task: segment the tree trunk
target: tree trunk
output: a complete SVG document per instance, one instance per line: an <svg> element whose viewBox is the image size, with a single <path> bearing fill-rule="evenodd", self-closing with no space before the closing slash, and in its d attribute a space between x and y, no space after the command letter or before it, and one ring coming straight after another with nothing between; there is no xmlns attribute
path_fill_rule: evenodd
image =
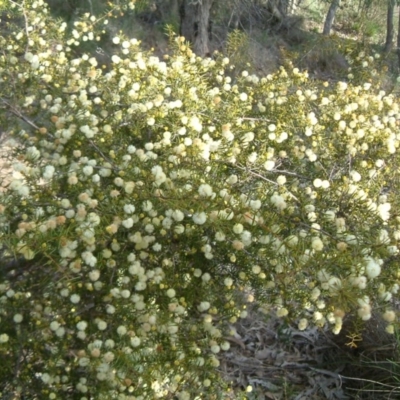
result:
<svg viewBox="0 0 400 400"><path fill-rule="evenodd" d="M323 35L329 35L331 31L336 12L340 5L340 0L332 0L332 2L329 8L325 21L323 31Z"/></svg>
<svg viewBox="0 0 400 400"><path fill-rule="evenodd" d="M285 16L290 13L291 4L291 0L279 0L278 3L278 8L283 16Z"/></svg>
<svg viewBox="0 0 400 400"><path fill-rule="evenodd" d="M297 11L295 10L300 6L301 0L288 0L288 7L287 14L293 14Z"/></svg>
<svg viewBox="0 0 400 400"><path fill-rule="evenodd" d="M285 2L279 1L269 1L268 4L270 10L273 16L280 22L282 22L284 18L285 14L284 10L285 8Z"/></svg>
<svg viewBox="0 0 400 400"><path fill-rule="evenodd" d="M181 21L180 30L180 34L185 37L185 39L191 42L193 46L193 51L198 55L202 57L210 55L209 43L211 39L211 31L210 10L214 0L182 0L180 8Z"/></svg>
<svg viewBox="0 0 400 400"><path fill-rule="evenodd" d="M394 24L393 22L394 18L394 14L395 0L387 0L388 1L387 18L387 26L386 39L384 48L384 52L388 53L391 51L393 43L394 35Z"/></svg>
<svg viewBox="0 0 400 400"><path fill-rule="evenodd" d="M397 45L397 49L398 63L398 67L400 71L400 7L399 9L399 17L398 28Z"/></svg>

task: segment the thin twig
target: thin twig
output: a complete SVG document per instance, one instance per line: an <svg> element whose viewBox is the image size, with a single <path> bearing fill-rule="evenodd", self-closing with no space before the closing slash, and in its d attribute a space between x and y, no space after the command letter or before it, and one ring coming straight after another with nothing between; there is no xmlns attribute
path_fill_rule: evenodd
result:
<svg viewBox="0 0 400 400"><path fill-rule="evenodd" d="M28 19L26 13L26 9L25 0L23 1L22 5L12 0L9 0L12 4L20 8L22 11L24 17L25 25L25 30L27 38L27 43L26 47L25 52L27 52L29 48L29 32Z"/></svg>
<svg viewBox="0 0 400 400"><path fill-rule="evenodd" d="M247 170L251 174L260 178L266 181L275 185L275 186L279 186L277 182L272 181L266 178L258 173L251 170L252 169L246 169L245 167L241 167L240 165L236 167L240 168L238 169ZM292 193L287 189L287 193L295 200L300 203L299 199ZM294 173L287 172L288 175L294 175L300 178L302 178ZM275 171L278 173L283 172L279 170L280 171Z"/></svg>
<svg viewBox="0 0 400 400"><path fill-rule="evenodd" d="M260 178L270 183L276 185L274 186L278 186L278 183L268 179L258 173L253 171L249 169L248 170L251 174ZM242 167L239 165L236 167L242 170L247 170L246 167Z"/></svg>
<svg viewBox="0 0 400 400"><path fill-rule="evenodd" d="M387 387L393 390L394 389L400 389L395 386L391 385L368 379L362 378L349 377L342 375L337 375L341 378L346 379L359 381L372 383L378 385ZM374 391L369 389L368 389L368 391Z"/></svg>
<svg viewBox="0 0 400 400"><path fill-rule="evenodd" d="M91 140L89 140L90 144L98 151L103 158L111 164L112 164L111 160L107 158L94 142ZM118 168L114 166L113 168L114 170L118 170Z"/></svg>
<svg viewBox="0 0 400 400"><path fill-rule="evenodd" d="M27 38L26 49L25 47L25 52L28 52L29 48L29 32L28 27L29 29L28 23L28 19L26 14L26 10L25 1L23 2L22 11L24 16L25 26L25 30Z"/></svg>
<svg viewBox="0 0 400 400"><path fill-rule="evenodd" d="M301 179L308 179L305 177L297 174L297 173L284 170L276 170L277 173L281 173L285 175L289 175L294 176ZM276 166L279 167L279 165Z"/></svg>
<svg viewBox="0 0 400 400"><path fill-rule="evenodd" d="M275 121L263 118L258 118L244 117L239 118L242 120L259 121L275 122Z"/></svg>
<svg viewBox="0 0 400 400"><path fill-rule="evenodd" d="M93 15L94 14L93 11L93 5L91 0L88 0L89 5L90 9L90 14Z"/></svg>
<svg viewBox="0 0 400 400"><path fill-rule="evenodd" d="M12 113L16 116L21 119L32 127L38 130L40 129L35 123L25 116L12 105L6 100L3 98L1 98L2 102L8 107L11 112Z"/></svg>
<svg viewBox="0 0 400 400"><path fill-rule="evenodd" d="M320 232L320 233L333 239L334 240L338 241L339 239L328 232L327 231L320 228L319 229L311 226L303 222L299 222L299 225L308 228L310 231L313 230Z"/></svg>

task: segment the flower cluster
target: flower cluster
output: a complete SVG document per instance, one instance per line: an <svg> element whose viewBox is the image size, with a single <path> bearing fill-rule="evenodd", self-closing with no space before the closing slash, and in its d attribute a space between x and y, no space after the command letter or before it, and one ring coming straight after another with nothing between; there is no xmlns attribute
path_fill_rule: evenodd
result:
<svg viewBox="0 0 400 400"><path fill-rule="evenodd" d="M217 398L224 385L215 376L219 353L229 349L230 325L247 315L245 302L253 300L306 329L308 325L329 326L337 334L347 314L367 321L378 304L391 333L398 319L391 305L399 290L398 245L400 237L398 156L400 110L395 98L371 86L341 82L317 88L304 71L279 69L275 74L260 78L244 72L235 81L227 74L228 59L199 59L181 38L175 38L175 55L162 60L141 50L137 41L120 36L114 38L115 53L108 71L99 70L96 59L89 55L74 56L70 47L98 35L94 17L85 17L70 33L52 21L42 0L36 0L24 11L29 35L16 33L11 40L0 37L5 52L0 56L0 83L12 82L16 89L1 94L10 113L1 117L16 142L13 167L18 173L0 199L0 234L5 258L16 254L21 265L0 272L0 356L5 366L0 372L0 388L5 391L52 398L146 399L151 398ZM47 29L49 42L41 38L43 29Z"/></svg>

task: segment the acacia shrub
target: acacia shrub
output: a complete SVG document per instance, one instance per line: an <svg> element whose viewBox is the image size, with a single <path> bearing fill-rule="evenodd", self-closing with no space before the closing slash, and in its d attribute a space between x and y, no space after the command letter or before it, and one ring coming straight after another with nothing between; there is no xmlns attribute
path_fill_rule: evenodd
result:
<svg viewBox="0 0 400 400"><path fill-rule="evenodd" d="M392 333L397 320L391 303L398 293L397 243L400 238L398 210L398 140L399 108L395 98L366 83L362 85L340 82L317 88L305 73L293 68L260 78L244 71L233 81L229 74L229 60L222 57L202 59L195 56L182 38L175 38L175 54L162 60L142 51L138 42L120 35L114 38L115 52L109 72L98 69L96 59L87 53L74 59L71 49L84 41L96 39L101 20L86 14L69 33L49 17L45 3L38 0L20 6L28 29L14 32L12 38L0 37L4 51L0 58L2 121L15 141L13 167L24 179L14 178L0 200L1 235L4 256L26 259L23 267L2 268L0 287L0 352L3 365L0 371L1 393L41 398L109 399L188 398L224 398L230 390L217 378L218 353L229 349L230 324L246 316L246 301L256 300L259 306L297 323L300 329L327 324L338 334L346 313L368 321L374 308L381 311Z"/></svg>

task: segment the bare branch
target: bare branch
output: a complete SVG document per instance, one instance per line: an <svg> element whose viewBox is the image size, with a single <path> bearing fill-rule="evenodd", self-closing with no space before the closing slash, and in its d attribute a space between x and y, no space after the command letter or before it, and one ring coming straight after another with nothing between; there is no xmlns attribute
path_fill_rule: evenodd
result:
<svg viewBox="0 0 400 400"><path fill-rule="evenodd" d="M12 113L19 118L28 124L32 127L38 130L40 129L36 124L27 117L25 116L18 110L6 100L3 98L1 98L1 101L7 106L11 113Z"/></svg>

